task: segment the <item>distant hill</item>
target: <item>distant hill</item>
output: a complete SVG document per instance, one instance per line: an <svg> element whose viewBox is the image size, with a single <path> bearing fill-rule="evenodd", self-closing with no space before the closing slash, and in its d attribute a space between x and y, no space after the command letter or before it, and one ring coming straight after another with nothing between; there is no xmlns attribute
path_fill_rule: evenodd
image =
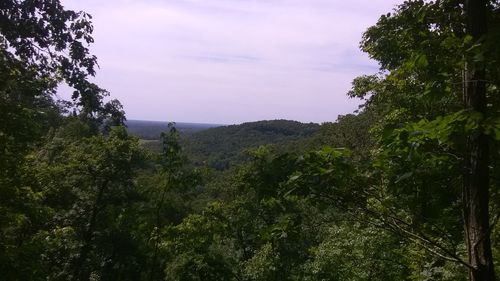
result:
<svg viewBox="0 0 500 281"><path fill-rule="evenodd" d="M184 146L189 157L197 164L205 163L214 168L219 170L223 170L235 164L238 164L246 160L245 150L268 144L283 144L308 138L319 130L320 125L315 123L303 123L295 121L283 120L271 120L267 121L262 121L245 123L238 125L223 126L212 128L194 133L184 138Z"/></svg>
<svg viewBox="0 0 500 281"><path fill-rule="evenodd" d="M128 120L125 122L129 133L143 140L159 140L161 132L169 132L168 123L170 122L156 121L132 120ZM186 134L190 134L211 128L217 127L222 125L214 124L194 123L190 123L176 122L175 126L181 133Z"/></svg>

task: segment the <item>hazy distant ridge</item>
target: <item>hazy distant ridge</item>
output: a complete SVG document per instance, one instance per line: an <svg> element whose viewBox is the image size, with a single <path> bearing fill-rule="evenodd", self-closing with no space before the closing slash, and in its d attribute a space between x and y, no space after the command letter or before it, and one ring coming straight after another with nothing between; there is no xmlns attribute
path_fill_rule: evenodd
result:
<svg viewBox="0 0 500 281"><path fill-rule="evenodd" d="M150 140L159 139L161 132L166 132L169 130L168 126L169 122L163 121L157 121L135 120L127 120L125 123L127 126L129 133L142 139L146 139ZM216 127L223 126L219 124L194 123L180 122L175 122L175 127L181 132L185 134L189 134Z"/></svg>

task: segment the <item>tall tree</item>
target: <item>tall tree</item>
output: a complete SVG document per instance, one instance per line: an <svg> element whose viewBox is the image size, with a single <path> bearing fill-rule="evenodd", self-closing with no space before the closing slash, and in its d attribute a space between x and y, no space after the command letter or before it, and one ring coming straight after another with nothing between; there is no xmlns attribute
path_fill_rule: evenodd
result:
<svg viewBox="0 0 500 281"><path fill-rule="evenodd" d="M463 188L463 204L465 236L469 262L471 266L469 270L469 280L474 281L494 281L495 277L491 247L490 234L489 201L489 190L490 186L489 179L489 137L483 132L475 131L467 135L464 157ZM480 113L483 118L488 114L486 90L486 70L485 63L481 60L473 60L469 59L465 61L464 80L464 104L467 111ZM488 0L465 0L466 32L476 44L482 44L488 31Z"/></svg>
<svg viewBox="0 0 500 281"><path fill-rule="evenodd" d="M493 140L498 140L498 126L492 124L498 121L498 99L500 80L498 74L498 11L499 1L469 1L443 0L439 1L406 1L391 13L382 16L376 26L367 29L361 47L380 63L382 72L377 75L361 77L355 80L350 95L365 98L365 109L375 112L380 119L373 131L377 132L381 140L379 153L382 157L378 167L384 171L381 179L386 181L387 190L403 204L387 201L383 203L405 212L405 216L393 213L396 223L389 221L406 235L417 240L433 253L444 259L453 260L465 266L470 272L469 280L491 280L495 279L490 239L491 230L488 211L490 207L489 192L499 184L490 180L491 173L498 172L498 160L489 161ZM462 231L453 226L458 224L459 217L464 225L463 234L467 250L463 254L453 241L447 246L449 239Z"/></svg>
<svg viewBox="0 0 500 281"><path fill-rule="evenodd" d="M89 46L93 42L91 16L83 12L77 12L65 9L59 0L0 0L0 194L0 270L6 280L33 279L24 276L34 276L39 269L33 260L39 252L34 245L35 235L40 229L45 227L51 209L40 195L40 187L35 184L31 170L25 167L30 165L32 155L51 137L43 138L50 130L63 124L63 114L72 111L92 129L87 132L79 132L80 138L87 133L96 134L102 127L103 122L108 120L111 125L123 123L124 115L120 103L115 101L105 104L104 97L109 93L90 81L90 77L94 76L97 65L96 57L90 53ZM74 89L71 101L61 102L56 101L57 86L61 83L65 83Z"/></svg>

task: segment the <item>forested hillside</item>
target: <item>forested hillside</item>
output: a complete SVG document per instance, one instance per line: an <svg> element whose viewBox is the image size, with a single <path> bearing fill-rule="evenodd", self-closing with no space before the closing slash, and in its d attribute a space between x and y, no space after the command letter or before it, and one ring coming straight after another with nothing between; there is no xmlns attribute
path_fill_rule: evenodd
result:
<svg viewBox="0 0 500 281"><path fill-rule="evenodd" d="M237 125L228 126L185 123L174 123L170 124L179 133L182 150L194 165L199 167L206 166L218 170L225 170L249 160L249 151L263 145L272 145L278 147L287 147L294 143L306 140L320 130L320 125L313 123L308 124L287 120L266 120L268 121L249 122ZM159 153L162 149L161 132L170 131L169 125L161 122L139 121L127 121L127 131L140 139L142 146L155 153Z"/></svg>
<svg viewBox="0 0 500 281"><path fill-rule="evenodd" d="M307 124L294 121L282 120L274 120L245 123L239 125L223 126L202 131L196 133L185 137L183 142L186 152L194 163L199 165L204 163L213 168L219 170L223 170L235 165L240 164L249 159L247 152L260 146L269 144L282 145L291 142L307 138L314 134L321 127L317 124L311 123Z"/></svg>
<svg viewBox="0 0 500 281"><path fill-rule="evenodd" d="M213 128L191 134L186 140L174 125L160 135L157 152L145 148L137 137L130 135L125 126L125 113L119 101L106 98L111 94L94 83L98 60L90 52L93 28L88 13L67 10L56 0L1 1L0 6L0 275L2 280L229 280L234 281L277 280L450 280L495 281L500 271L500 104L500 5L498 1L406 1L384 16L364 33L360 48L379 63L380 71L355 78L347 95L361 100L360 112L339 117L337 121L320 125L281 120L256 122ZM62 82L75 89L69 101L58 101L57 88Z"/></svg>

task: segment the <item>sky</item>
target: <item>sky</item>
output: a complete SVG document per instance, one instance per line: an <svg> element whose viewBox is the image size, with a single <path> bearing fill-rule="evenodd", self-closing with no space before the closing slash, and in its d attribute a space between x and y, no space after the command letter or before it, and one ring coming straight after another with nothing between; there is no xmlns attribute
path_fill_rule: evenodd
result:
<svg viewBox="0 0 500 281"><path fill-rule="evenodd" d="M363 74L372 74L378 72L378 65L358 49L363 31L375 24L380 15L390 12L401 0L164 0L62 0L63 5L69 9L86 11L93 16L95 42L90 51L98 57L99 68L95 81L123 103L128 119L227 124L261 120L286 119L318 123L335 121L338 115L351 113L358 108L359 101L350 99L345 95L351 86L352 79Z"/></svg>

